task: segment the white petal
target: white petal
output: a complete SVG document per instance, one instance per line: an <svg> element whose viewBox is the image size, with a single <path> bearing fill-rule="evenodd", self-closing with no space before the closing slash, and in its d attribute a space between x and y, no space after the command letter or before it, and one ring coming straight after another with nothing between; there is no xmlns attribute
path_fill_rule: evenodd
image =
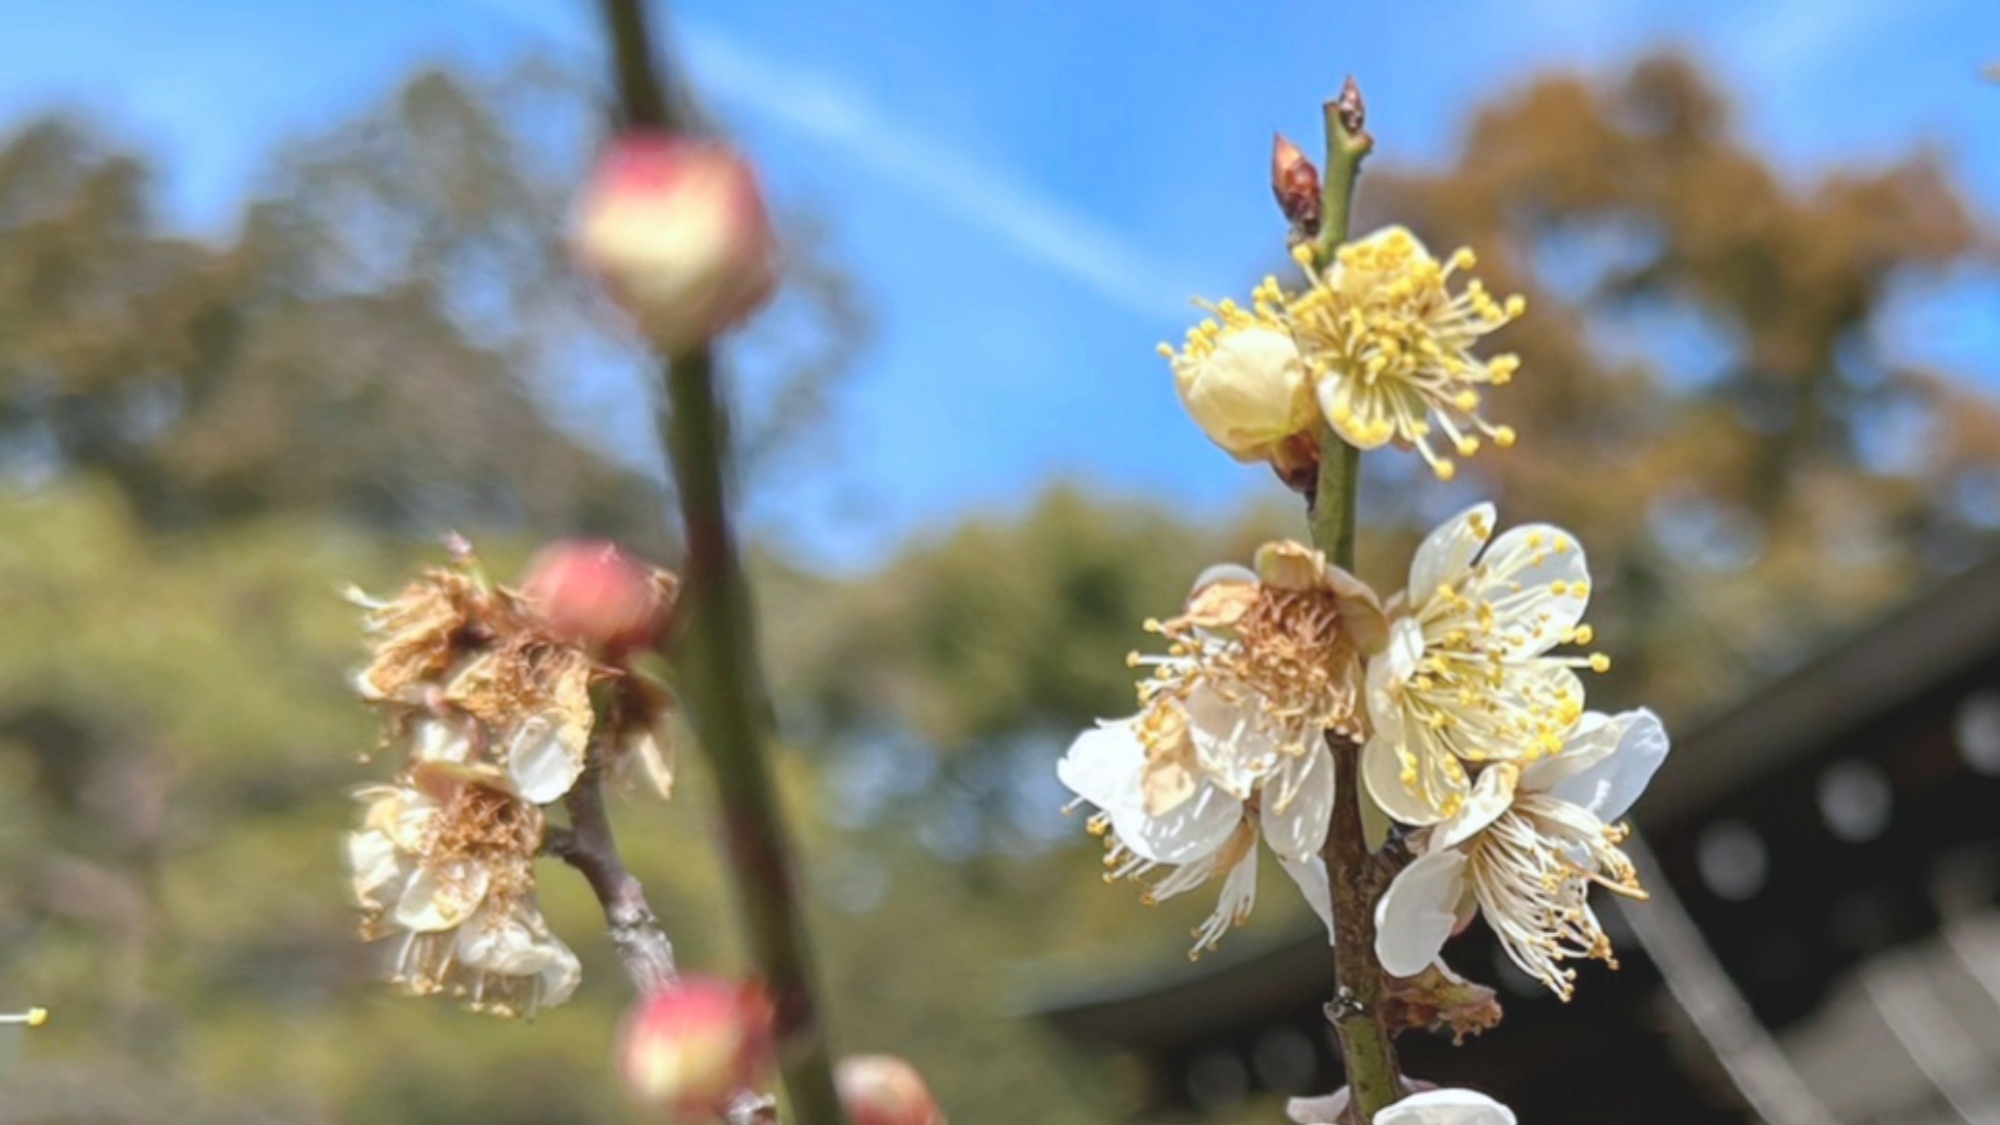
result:
<svg viewBox="0 0 2000 1125"><path fill-rule="evenodd" d="M1379 727L1363 748L1361 758L1362 779L1371 797L1391 818L1406 825L1423 826L1436 823L1444 819L1441 812L1403 786L1397 744Z"/></svg>
<svg viewBox="0 0 2000 1125"><path fill-rule="evenodd" d="M1549 789L1550 794L1585 808L1607 823L1616 821L1629 811L1669 753L1669 740L1660 719L1650 710L1640 709L1615 716L1609 723L1619 731L1614 751L1592 766Z"/></svg>
<svg viewBox="0 0 2000 1125"><path fill-rule="evenodd" d="M1372 688L1375 663L1386 662L1384 688L1390 683L1400 684L1407 682L1417 671L1426 647L1421 626L1414 616L1404 616L1390 626L1387 646L1383 654L1370 664Z"/></svg>
<svg viewBox="0 0 2000 1125"><path fill-rule="evenodd" d="M1462 1089L1437 1089L1414 1094L1378 1112L1373 1119L1373 1125L1517 1125L1517 1118L1507 1107L1485 1095Z"/></svg>
<svg viewBox="0 0 2000 1125"><path fill-rule="evenodd" d="M550 1007L561 1004L571 997L580 982L581 968L579 959L560 939L551 935L548 939L552 946L547 962L539 973L541 991L537 1001L541 1006Z"/></svg>
<svg viewBox="0 0 2000 1125"><path fill-rule="evenodd" d="M447 930L462 924L472 916L483 900L490 881L490 871L476 864L454 864L447 879L430 867L420 868L411 878L392 915L397 925L412 932L433 932Z"/></svg>
<svg viewBox="0 0 2000 1125"><path fill-rule="evenodd" d="M1263 789L1261 824L1266 841L1274 852L1284 859L1301 859L1318 855L1326 839L1335 800L1335 782L1332 755L1322 742L1305 760L1297 787L1282 810L1272 784Z"/></svg>
<svg viewBox="0 0 2000 1125"><path fill-rule="evenodd" d="M1247 700L1233 701L1205 683L1197 686L1186 700L1185 707L1197 761L1213 781L1239 799L1247 799L1255 787L1277 769L1284 758L1276 740L1259 728L1255 706Z"/></svg>
<svg viewBox="0 0 2000 1125"><path fill-rule="evenodd" d="M1433 830L1431 848L1437 850L1452 848L1469 839L1488 826L1512 806L1518 778L1515 769L1502 763L1489 766L1479 774L1467 799L1457 815L1441 823Z"/></svg>
<svg viewBox="0 0 2000 1125"><path fill-rule="evenodd" d="M1621 727L1603 713L1591 711L1585 713L1567 737L1559 752L1526 764L1522 769L1520 783L1525 791L1548 792L1558 785L1610 757L1617 750Z"/></svg>
<svg viewBox="0 0 2000 1125"><path fill-rule="evenodd" d="M1457 925L1456 908L1464 889L1465 857L1457 851L1435 851L1416 860L1397 875L1376 905L1376 952L1385 971L1397 977L1416 976L1435 961Z"/></svg>
<svg viewBox="0 0 2000 1125"><path fill-rule="evenodd" d="M1152 862L1180 866L1212 854L1221 847L1243 821L1243 802L1205 781L1198 786L1193 796L1158 818L1145 813L1143 805L1107 809L1118 838L1137 855Z"/></svg>
<svg viewBox="0 0 2000 1125"><path fill-rule="evenodd" d="M500 918L484 912L461 929L454 953L467 967L502 976L539 978L536 1003L549 1007L567 1000L580 980L580 963L572 951L551 932L532 907L517 906L511 914Z"/></svg>
<svg viewBox="0 0 2000 1125"><path fill-rule="evenodd" d="M1146 758L1145 748L1137 738L1130 721L1126 720L1086 730L1075 739L1057 766L1058 777L1066 787L1083 799L1104 810L1143 809L1141 778Z"/></svg>
<svg viewBox="0 0 2000 1125"><path fill-rule="evenodd" d="M1394 689L1408 677L1399 673L1389 651L1385 651L1368 659L1364 687L1371 728L1375 735L1400 740L1405 718L1400 696Z"/></svg>
<svg viewBox="0 0 2000 1125"><path fill-rule="evenodd" d="M1254 570L1240 564L1224 563L1208 567L1199 574L1190 587L1189 593L1190 597L1205 587L1222 581L1256 584L1259 580Z"/></svg>
<svg viewBox="0 0 2000 1125"><path fill-rule="evenodd" d="M412 739L415 757L419 760L438 762L465 763L471 758L471 743L462 731L453 729L449 724L433 719L422 719L416 723Z"/></svg>
<svg viewBox="0 0 2000 1125"><path fill-rule="evenodd" d="M1537 655L1562 642L1583 617L1587 607L1589 575L1583 548L1567 531L1549 524L1531 524L1513 528L1496 539L1481 558L1481 566L1488 569L1484 583L1495 597L1507 596L1517 590L1540 590L1543 595L1527 602L1522 612L1501 618L1500 625L1509 638L1502 651L1513 657ZM1559 583L1565 591L1562 595L1552 592Z"/></svg>
<svg viewBox="0 0 2000 1125"><path fill-rule="evenodd" d="M560 799L571 787L584 770L586 756L566 743L557 724L538 714L522 722L509 748L507 766L509 777L520 796L534 804L548 804Z"/></svg>
<svg viewBox="0 0 2000 1125"><path fill-rule="evenodd" d="M1280 865L1293 880L1310 906L1327 927L1330 945L1337 941L1330 895L1330 879L1322 856L1314 855L1302 860L1280 858Z"/></svg>
<svg viewBox="0 0 2000 1125"><path fill-rule="evenodd" d="M1292 1098L1287 1103L1287 1117L1297 1125L1335 1125L1342 1121L1350 1099L1350 1091L1346 1086L1332 1094L1307 1098Z"/></svg>
<svg viewBox="0 0 2000 1125"><path fill-rule="evenodd" d="M348 834L347 849L355 896L360 905L371 908L380 908L386 905L375 893L401 879L405 873L400 853L388 836L377 831L362 831Z"/></svg>
<svg viewBox="0 0 2000 1125"><path fill-rule="evenodd" d="M1477 553L1491 535L1497 518L1496 508L1490 503L1480 503L1460 513L1433 530L1417 549L1411 564L1408 592L1409 604L1413 611L1421 609L1434 595L1439 588L1463 576Z"/></svg>

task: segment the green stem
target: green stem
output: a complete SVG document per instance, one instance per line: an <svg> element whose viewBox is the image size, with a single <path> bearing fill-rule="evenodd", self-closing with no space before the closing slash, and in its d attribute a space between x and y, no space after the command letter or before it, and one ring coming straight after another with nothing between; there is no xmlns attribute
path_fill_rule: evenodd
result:
<svg viewBox="0 0 2000 1125"><path fill-rule="evenodd" d="M794 851L772 776L768 748L776 725L758 654L749 591L731 523L727 477L732 458L727 414L716 393L713 354L705 345L666 359L666 396L657 419L680 497L686 551L683 623L675 643L681 693L698 741L716 778L727 857L752 956L777 1009L779 1062L796 1125L840 1125L843 1119L819 1013L812 954L799 897ZM601 0L614 58L623 122L647 127L687 128L693 113L668 94L655 66L642 0Z"/></svg>
<svg viewBox="0 0 2000 1125"><path fill-rule="evenodd" d="M1380 1005L1384 974L1374 950L1374 881L1368 877L1371 861L1362 820L1358 745L1349 739L1329 737L1334 758L1337 799L1323 853L1330 877L1336 934L1335 952L1336 989L1327 1011L1339 1041L1351 1097L1351 1120L1364 1123L1403 1095L1391 1034L1383 1022ZM1316 263L1323 269L1348 237L1353 194L1361 163L1371 147L1359 91L1350 77L1340 96L1325 106L1327 152L1323 178L1322 225L1314 246ZM1360 463L1359 451L1327 427L1320 434L1320 464L1309 511L1314 542L1337 566L1354 567Z"/></svg>

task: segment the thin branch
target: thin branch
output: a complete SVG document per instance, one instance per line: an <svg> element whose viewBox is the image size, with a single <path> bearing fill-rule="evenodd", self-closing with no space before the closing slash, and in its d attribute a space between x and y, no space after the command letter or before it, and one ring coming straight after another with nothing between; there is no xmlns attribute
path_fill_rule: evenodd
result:
<svg viewBox="0 0 2000 1125"><path fill-rule="evenodd" d="M1336 929L1335 958L1336 990L1326 1010L1338 1038L1356 1120L1365 1122L1402 1096L1402 1083L1382 1008L1384 974L1375 954L1374 906L1380 891L1365 836L1360 807L1359 746L1351 740L1328 735L1335 764L1336 802L1323 855L1329 872ZM1315 243L1315 264L1324 269L1348 236L1353 192L1362 160L1372 147L1359 88L1349 77L1339 97L1325 105L1327 152L1324 172L1321 227ZM1308 511L1315 543L1337 565L1351 569L1354 565L1360 452L1327 427L1322 430L1319 473Z"/></svg>
<svg viewBox="0 0 2000 1125"><path fill-rule="evenodd" d="M601 780L601 765L593 749L592 761L564 799L571 823L567 830L551 833L547 849L584 876L604 910L611 940L637 994L644 996L673 982L678 975L671 943L647 901L642 884L622 863L604 804Z"/></svg>
<svg viewBox="0 0 2000 1125"><path fill-rule="evenodd" d="M591 760L564 800L571 825L550 832L544 846L546 851L582 874L605 912L610 938L636 993L642 997L673 983L678 977L673 947L650 906L641 882L623 865L604 804L601 758L594 747ZM726 1125L779 1125L775 1097L745 1089L733 1094L721 1111Z"/></svg>

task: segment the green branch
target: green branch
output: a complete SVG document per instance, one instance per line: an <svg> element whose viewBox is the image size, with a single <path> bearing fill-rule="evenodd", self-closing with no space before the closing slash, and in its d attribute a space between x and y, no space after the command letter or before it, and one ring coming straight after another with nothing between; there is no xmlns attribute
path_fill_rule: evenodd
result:
<svg viewBox="0 0 2000 1125"><path fill-rule="evenodd" d="M726 411L716 395L713 353L703 345L682 354L665 356L666 392L657 420L680 497L686 551L684 617L675 645L681 692L694 730L716 778L726 851L751 953L777 1009L779 1060L796 1125L840 1125L842 1117L819 1013L811 949L799 898L794 851L768 763L775 722L758 655L749 592L732 527L727 480L733 460ZM621 120L636 126L685 129L694 121L691 109L670 95L656 68L641 0L602 0L619 90Z"/></svg>
<svg viewBox="0 0 2000 1125"><path fill-rule="evenodd" d="M1323 855L1330 876L1336 935L1335 951L1336 991L1327 1011L1339 1041L1351 1095L1352 1119L1363 1124L1403 1095L1391 1035L1383 1023L1380 1004L1384 975L1374 951L1374 888L1360 807L1359 746L1346 738L1331 738L1337 798ZM1316 267L1325 269L1349 234L1352 200L1360 165L1372 147L1359 89L1350 77L1338 98L1325 104L1326 149L1321 226L1314 244ZM1320 435L1320 464L1309 511L1314 542L1337 566L1354 567L1360 452L1324 425Z"/></svg>

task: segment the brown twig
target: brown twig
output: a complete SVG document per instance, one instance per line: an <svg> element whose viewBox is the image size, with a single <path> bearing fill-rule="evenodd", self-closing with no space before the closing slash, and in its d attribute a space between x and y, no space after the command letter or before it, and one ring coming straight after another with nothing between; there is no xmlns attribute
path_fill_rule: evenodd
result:
<svg viewBox="0 0 2000 1125"><path fill-rule="evenodd" d="M1361 818L1358 744L1329 734L1335 765L1336 802L1323 855L1329 872L1336 929L1335 961L1336 990L1325 1010L1338 1038L1356 1118L1365 1122L1404 1094L1390 1030L1385 1025L1382 1000L1384 974L1375 954L1374 908L1380 889ZM1324 269L1348 235L1353 193L1361 162L1372 148L1359 88L1350 76L1339 96L1324 106L1327 149L1323 179L1322 220L1315 246L1316 265ZM1358 500L1359 452L1329 427L1321 429L1318 476L1308 504L1314 542L1336 565L1353 569Z"/></svg>
<svg viewBox="0 0 2000 1125"><path fill-rule="evenodd" d="M624 866L604 804L601 757L594 747L591 760L563 801L570 817L569 827L550 830L544 849L582 874L606 914L609 936L635 992L642 997L674 982L678 976L673 947L648 902L642 883ZM727 1125L779 1125L775 1099L769 1095L745 1089L731 1096L720 1112Z"/></svg>
<svg viewBox="0 0 2000 1125"><path fill-rule="evenodd" d="M570 817L570 827L550 834L547 850L583 875L603 908L612 942L635 991L642 997L671 983L678 977L673 948L647 900L642 883L623 865L604 804L601 779L601 764L594 750L592 760L563 801Z"/></svg>

